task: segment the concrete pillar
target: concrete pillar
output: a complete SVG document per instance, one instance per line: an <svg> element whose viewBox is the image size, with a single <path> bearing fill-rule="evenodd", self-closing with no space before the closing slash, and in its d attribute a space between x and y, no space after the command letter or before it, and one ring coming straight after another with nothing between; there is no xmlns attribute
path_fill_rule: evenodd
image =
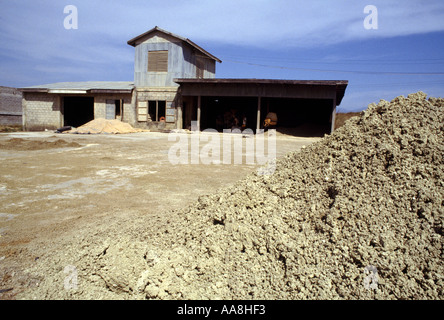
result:
<svg viewBox="0 0 444 320"><path fill-rule="evenodd" d="M256 129L256 133L260 130L260 126L261 112L261 97L258 97L257 115L257 122Z"/></svg>
<svg viewBox="0 0 444 320"><path fill-rule="evenodd" d="M158 101L156 101L156 121L155 119L156 122L159 121L158 116ZM148 109L149 111L149 107L148 105Z"/></svg>
<svg viewBox="0 0 444 320"><path fill-rule="evenodd" d="M22 124L23 130L27 130L27 105L25 97L26 93L23 93L22 96ZM63 126L63 121L62 124Z"/></svg>
<svg viewBox="0 0 444 320"><path fill-rule="evenodd" d="M183 129L183 102L181 98L178 104L177 110L176 127L178 129Z"/></svg>
<svg viewBox="0 0 444 320"><path fill-rule="evenodd" d="M57 98L57 104L59 108L59 119L60 127L63 127L64 125L64 116L63 103L63 99L62 97L58 95Z"/></svg>
<svg viewBox="0 0 444 320"><path fill-rule="evenodd" d="M332 115L331 118L331 132L332 134L335 128L336 109L336 99L333 99Z"/></svg>

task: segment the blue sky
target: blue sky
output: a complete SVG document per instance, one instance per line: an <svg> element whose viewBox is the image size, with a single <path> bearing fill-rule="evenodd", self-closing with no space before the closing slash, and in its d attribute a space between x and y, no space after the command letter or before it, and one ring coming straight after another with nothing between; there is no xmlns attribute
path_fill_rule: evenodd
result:
<svg viewBox="0 0 444 320"><path fill-rule="evenodd" d="M165 0L159 1L141 0L111 1L59 0L55 1L33 0L0 0L0 85L20 87L66 81L133 81L134 48L126 44L128 40L156 26L190 39L223 61L217 65L216 77L221 78L257 78L315 80L349 80L349 85L339 111L344 112L364 110L369 103L382 99L390 100L399 95L404 95L421 90L431 96L444 96L444 0L407 0L401 1L379 0L313 0L309 1L261 0ZM64 26L66 5L74 5L78 10L78 29L66 30ZM377 10L378 29L366 29L363 22L370 13L363 13L366 5L373 5Z"/></svg>

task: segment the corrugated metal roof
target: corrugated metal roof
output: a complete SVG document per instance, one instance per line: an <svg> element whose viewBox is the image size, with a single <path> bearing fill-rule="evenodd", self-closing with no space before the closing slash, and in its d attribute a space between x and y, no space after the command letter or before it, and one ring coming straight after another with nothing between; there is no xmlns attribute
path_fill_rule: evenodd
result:
<svg viewBox="0 0 444 320"><path fill-rule="evenodd" d="M155 27L148 31L128 41L127 43L132 46L135 46L137 41L142 38L143 38L156 31L158 31L170 36L174 37L178 39L187 43L210 58L220 63L222 62L221 60L208 52L187 38L185 38L155 26Z"/></svg>
<svg viewBox="0 0 444 320"><path fill-rule="evenodd" d="M130 93L134 87L134 83L132 82L120 81L122 82L116 81L111 82L107 81L87 81L85 82L63 82L40 85L33 86L20 88L21 91L26 92L38 92L59 93L63 93L63 91L69 91L81 93L98 93L102 91L114 91L123 93L126 92Z"/></svg>

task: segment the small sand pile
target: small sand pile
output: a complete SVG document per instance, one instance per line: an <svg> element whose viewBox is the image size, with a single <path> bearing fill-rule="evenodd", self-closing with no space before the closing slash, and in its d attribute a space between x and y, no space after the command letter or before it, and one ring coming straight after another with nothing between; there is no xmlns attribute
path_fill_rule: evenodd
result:
<svg viewBox="0 0 444 320"><path fill-rule="evenodd" d="M116 119L112 120L109 120L101 118L97 118L77 128L72 129L63 133L88 134L120 134L142 132L147 130L140 129L134 128L129 124Z"/></svg>

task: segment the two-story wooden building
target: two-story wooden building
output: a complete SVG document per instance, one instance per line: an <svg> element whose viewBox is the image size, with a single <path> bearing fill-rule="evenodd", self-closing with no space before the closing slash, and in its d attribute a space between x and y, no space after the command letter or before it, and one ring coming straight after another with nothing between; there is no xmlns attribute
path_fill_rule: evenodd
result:
<svg viewBox="0 0 444 320"><path fill-rule="evenodd" d="M149 128L182 128L184 121L183 103L179 90L180 85L174 80L178 78L196 79L215 78L216 63L222 61L189 40L156 27L133 39L129 40L128 44L135 47L134 79L137 119L137 126L146 123ZM185 113L188 118L185 122L191 122L191 112Z"/></svg>
<svg viewBox="0 0 444 320"><path fill-rule="evenodd" d="M23 96L23 123L26 130L55 129L64 126L78 126L95 118L120 119L134 126L153 130L190 129L194 120L200 130L211 128L221 130L239 126L246 121L246 128L261 129L266 114L271 111L279 115L278 127L311 127L322 133L330 133L333 129L336 106L340 104L345 92L348 82L331 80L322 81L304 80L236 79L216 79L216 64L222 61L188 39L156 27L128 41L135 49L134 82L78 82L58 83L22 88Z"/></svg>

